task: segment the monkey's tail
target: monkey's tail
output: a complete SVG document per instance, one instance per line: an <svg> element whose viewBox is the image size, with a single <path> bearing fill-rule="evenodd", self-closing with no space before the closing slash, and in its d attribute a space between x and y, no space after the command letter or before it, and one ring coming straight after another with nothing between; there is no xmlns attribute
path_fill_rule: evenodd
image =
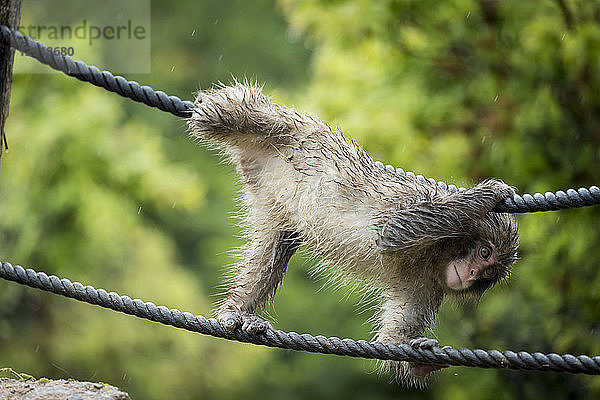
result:
<svg viewBox="0 0 600 400"><path fill-rule="evenodd" d="M256 84L236 82L233 86L224 86L211 90L199 93L195 102L195 107L188 121L191 135L235 146L249 141L274 140L291 135L298 124L305 123L307 118L300 115L293 110L273 103L262 92L262 88Z"/></svg>

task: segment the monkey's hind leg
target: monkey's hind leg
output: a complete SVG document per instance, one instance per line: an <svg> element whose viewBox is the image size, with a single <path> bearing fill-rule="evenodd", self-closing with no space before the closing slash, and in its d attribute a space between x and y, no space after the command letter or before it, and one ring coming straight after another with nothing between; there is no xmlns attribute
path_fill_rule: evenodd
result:
<svg viewBox="0 0 600 400"><path fill-rule="evenodd" d="M382 311L380 315L380 326L375 340L385 343L407 343L415 348L432 350L439 346L439 342L434 339L430 339L423 336L426 327L430 325L441 302L441 295L430 292L425 288L412 288L407 284L401 284L397 286L389 288L384 292L385 301L382 306ZM384 371L393 372L395 376L409 386L416 387L424 387L431 372L444 368L445 366L414 362L386 360L380 363Z"/></svg>
<svg viewBox="0 0 600 400"><path fill-rule="evenodd" d="M282 281L290 258L300 245L297 233L289 231L280 231L256 230L248 247L244 252L242 260L238 269L234 286L230 289L229 294L217 311L217 319L229 330L234 330L239 327L249 333L259 333L271 329L270 323L255 315L256 311L260 308L271 298Z"/></svg>

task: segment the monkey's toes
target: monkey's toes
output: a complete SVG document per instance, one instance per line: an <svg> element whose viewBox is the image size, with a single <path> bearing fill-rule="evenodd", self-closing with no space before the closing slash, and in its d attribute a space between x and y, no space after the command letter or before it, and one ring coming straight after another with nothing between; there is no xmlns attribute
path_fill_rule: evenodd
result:
<svg viewBox="0 0 600 400"><path fill-rule="evenodd" d="M263 333L267 331L273 329L270 323L255 315L245 315L241 317L243 322L242 325L242 329L248 333L252 334Z"/></svg>
<svg viewBox="0 0 600 400"><path fill-rule="evenodd" d="M421 349L430 350L437 347L440 347L439 341L435 339L431 339L426 337L421 337L413 339L412 339L409 344L413 347Z"/></svg>
<svg viewBox="0 0 600 400"><path fill-rule="evenodd" d="M225 311L218 314L217 319L224 328L230 331L233 331L239 328L250 334L254 334L263 333L272 328L270 323L261 318L256 315L233 311Z"/></svg>
<svg viewBox="0 0 600 400"><path fill-rule="evenodd" d="M217 317L217 319L222 326L229 331L233 331L242 325L242 314L237 312L231 311L227 311L220 313Z"/></svg>

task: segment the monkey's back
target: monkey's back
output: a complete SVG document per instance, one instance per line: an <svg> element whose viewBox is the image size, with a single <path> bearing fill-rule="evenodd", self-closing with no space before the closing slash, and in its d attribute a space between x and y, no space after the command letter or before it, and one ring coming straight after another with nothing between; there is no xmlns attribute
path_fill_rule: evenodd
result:
<svg viewBox="0 0 600 400"><path fill-rule="evenodd" d="M359 145L315 118L297 113L292 109L272 103L255 85L239 84L199 94L194 112L188 123L193 135L222 145L237 168L243 182L249 224L256 229L294 230L312 250L328 261L350 269L359 262L362 272L370 264L375 271L381 261L377 249L376 240L384 222L384 217L392 208L408 208L416 202L443 195L438 189L380 169Z"/></svg>

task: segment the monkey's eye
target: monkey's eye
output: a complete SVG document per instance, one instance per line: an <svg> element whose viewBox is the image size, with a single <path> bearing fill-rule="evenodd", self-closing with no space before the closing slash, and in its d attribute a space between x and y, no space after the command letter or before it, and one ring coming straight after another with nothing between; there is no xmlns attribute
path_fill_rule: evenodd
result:
<svg viewBox="0 0 600 400"><path fill-rule="evenodd" d="M482 246L479 251L480 256L484 259L488 259L491 254L491 250L490 248L486 246Z"/></svg>
<svg viewBox="0 0 600 400"><path fill-rule="evenodd" d="M492 279L495 275L495 270L494 266L489 266L483 270L483 278L486 279Z"/></svg>

